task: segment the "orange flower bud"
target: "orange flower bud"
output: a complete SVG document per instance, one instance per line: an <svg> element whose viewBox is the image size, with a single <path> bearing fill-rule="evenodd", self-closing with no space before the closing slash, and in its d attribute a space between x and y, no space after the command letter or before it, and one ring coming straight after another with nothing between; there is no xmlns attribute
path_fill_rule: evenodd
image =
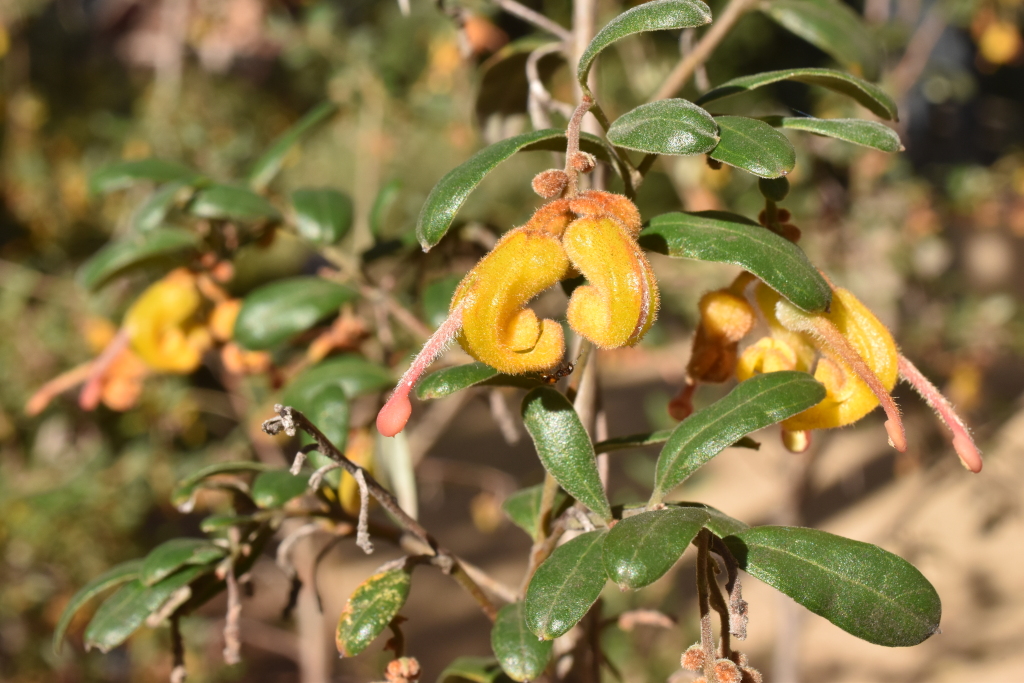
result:
<svg viewBox="0 0 1024 683"><path fill-rule="evenodd" d="M553 199L560 196L568 185L568 176L562 169L549 169L536 175L532 181L532 187L535 193L546 199Z"/></svg>
<svg viewBox="0 0 1024 683"><path fill-rule="evenodd" d="M220 342L226 342L232 339L235 322L242 305L241 299L230 299L218 303L214 308L210 316L209 323L209 330L214 339Z"/></svg>
<svg viewBox="0 0 1024 683"><path fill-rule="evenodd" d="M716 383L723 382L733 376L737 361L738 343L752 328L755 322L754 308L743 297L724 289L704 294L699 305L701 319L694 339L693 348L687 371L691 380Z"/></svg>
<svg viewBox="0 0 1024 683"><path fill-rule="evenodd" d="M177 269L146 289L127 311L123 323L123 328L127 334L133 348L148 366L156 370L182 374L192 372L200 364L202 353L212 344L208 331L193 319L203 302L195 284L195 275L184 269Z"/></svg>

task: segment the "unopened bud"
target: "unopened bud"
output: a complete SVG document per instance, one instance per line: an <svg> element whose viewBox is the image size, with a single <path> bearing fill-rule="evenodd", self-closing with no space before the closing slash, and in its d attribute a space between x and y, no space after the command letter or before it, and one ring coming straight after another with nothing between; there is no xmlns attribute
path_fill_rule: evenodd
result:
<svg viewBox="0 0 1024 683"><path fill-rule="evenodd" d="M791 453L803 453L810 447L811 441L810 432L805 430L790 431L783 428L781 433L783 444Z"/></svg>
<svg viewBox="0 0 1024 683"><path fill-rule="evenodd" d="M596 167L596 160L593 155L582 151L577 151L571 155L570 163L573 169L581 173L589 173Z"/></svg>
<svg viewBox="0 0 1024 683"><path fill-rule="evenodd" d="M760 192L765 198L775 202L780 202L788 195L790 188L790 184L787 178L783 177L770 179L768 178L759 178L758 184Z"/></svg>
<svg viewBox="0 0 1024 683"><path fill-rule="evenodd" d="M714 668L716 678L719 683L741 683L742 674L739 668L733 661L724 658L716 660Z"/></svg>
<svg viewBox="0 0 1024 683"><path fill-rule="evenodd" d="M568 176L564 171L557 169L550 169L537 174L532 181L532 188L541 197L547 199L553 199L561 195L568 183Z"/></svg>
<svg viewBox="0 0 1024 683"><path fill-rule="evenodd" d="M697 671L702 669L705 661L705 654L700 643L691 645L682 655L680 662L682 668L691 671Z"/></svg>

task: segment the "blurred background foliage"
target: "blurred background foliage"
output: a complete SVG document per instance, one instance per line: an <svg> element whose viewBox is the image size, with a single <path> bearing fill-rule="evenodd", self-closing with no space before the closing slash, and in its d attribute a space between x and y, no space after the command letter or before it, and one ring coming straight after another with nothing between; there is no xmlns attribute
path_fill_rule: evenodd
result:
<svg viewBox="0 0 1024 683"><path fill-rule="evenodd" d="M89 177L109 162L154 156L181 161L222 182L240 178L273 140L321 100L335 102L339 111L289 154L268 196L280 206L295 188L324 185L342 190L355 202L351 249L378 244L413 252L415 216L434 182L482 145L527 129L523 46L536 39L530 27L485 0L465 0L462 29L432 1L410 0L408 17L394 0L0 0L0 369L0 678L13 682L166 680L166 633L147 630L110 655L50 654L49 639L61 609L75 589L116 562L139 556L167 538L198 533L198 515L180 513L168 502L175 482L210 461L254 458L256 424L269 415L271 377L251 377L243 389L228 388L205 367L190 375L151 377L130 410L82 412L71 393L58 397L40 415L27 415L26 402L41 385L101 350L104 321L117 321L151 276L134 275L91 295L74 282L75 269L112 238L130 231L132 213L149 192L144 186L100 196L89 192ZM788 203L812 261L861 297L893 330L901 345L969 417L983 446L1016 410L1024 377L1024 281L1018 274L1024 251L1024 5L1018 0L867 0L859 6L886 50L881 85L899 101L905 154L886 155L822 138L793 137L799 156ZM663 315L641 348L609 355L606 384L624 397L616 424L665 427L665 405L682 375L700 293L729 281L729 273L706 263L684 268L657 263L664 299ZM404 271L385 258L375 272L420 319L436 325L426 292L465 272L502 231L523 221L537 203L527 180L551 161L539 153L515 158L486 180L459 215L459 233ZM727 169L713 171L699 158L662 158L640 191L641 212L725 208L755 215L762 202L752 177ZM601 60L597 88L611 118L646 100L678 59L678 35L662 32L622 40ZM756 70L831 64L828 56L752 13L719 48L706 68L712 84ZM218 660L216 613L189 621L190 680L297 680L295 651L247 643L245 669L227 669ZM437 494L454 479L440 458L422 470L426 513L455 536L470 512L478 533L503 533L496 505L507 484L482 485L490 497ZM237 296L280 274L313 273L323 262L297 240L281 233L272 243L243 247L227 288ZM758 114L801 112L835 118L854 105L800 84L786 83L751 94ZM928 419L916 422L927 446L884 461L884 482L949 461L945 437ZM572 101L572 78L564 63L548 58L541 66L557 99ZM651 659L619 663L633 681L668 677L675 664ZM464 460L502 467L527 484L540 472L536 462L510 464L470 452ZM526 1L563 25L571 20L570 0ZM479 433L456 422L443 451L458 462L460 430ZM620 497L648 472L622 472ZM447 636L475 644L481 635L455 627ZM601 22L623 9L618 2L601 0ZM345 664L347 674L368 680L372 667ZM607 642L612 657L625 637L617 631ZM415 651L434 675L438 661ZM394 201L374 209L384 187ZM240 406L224 398L226 390L246 398ZM924 410L911 399L908 414ZM477 477L467 464L462 479Z"/></svg>

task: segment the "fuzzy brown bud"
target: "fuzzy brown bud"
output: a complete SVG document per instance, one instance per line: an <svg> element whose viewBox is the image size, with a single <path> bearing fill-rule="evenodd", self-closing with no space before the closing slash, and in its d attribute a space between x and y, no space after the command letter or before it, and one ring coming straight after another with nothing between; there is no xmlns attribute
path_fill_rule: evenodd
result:
<svg viewBox="0 0 1024 683"><path fill-rule="evenodd" d="M691 645L682 655L680 662L682 668L691 671L698 671L702 669L705 661L705 654L700 643Z"/></svg>
<svg viewBox="0 0 1024 683"><path fill-rule="evenodd" d="M541 197L547 199L553 199L559 197L565 189L568 183L568 176L564 171L557 169L550 169L537 174L532 181L532 188Z"/></svg>
<svg viewBox="0 0 1024 683"><path fill-rule="evenodd" d="M742 674L739 668L732 660L722 658L715 661L714 669L716 678L719 683L741 683Z"/></svg>
<svg viewBox="0 0 1024 683"><path fill-rule="evenodd" d="M385 678L388 683L415 683L419 678L421 674L421 670L420 665L417 659L412 657L403 657L390 661L385 672Z"/></svg>
<svg viewBox="0 0 1024 683"><path fill-rule="evenodd" d="M578 172L583 173L589 173L596 167L596 160L593 155L582 151L577 151L572 154L570 161L571 167Z"/></svg>

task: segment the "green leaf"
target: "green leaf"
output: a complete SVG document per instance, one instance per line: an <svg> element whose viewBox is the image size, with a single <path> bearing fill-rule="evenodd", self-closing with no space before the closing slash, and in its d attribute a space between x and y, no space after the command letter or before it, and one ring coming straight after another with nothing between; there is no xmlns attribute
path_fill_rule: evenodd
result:
<svg viewBox="0 0 1024 683"><path fill-rule="evenodd" d="M709 519L707 512L698 508L671 507L665 509L643 512L621 520L609 532L603 544L603 562L608 578L617 584L621 590L637 590L651 584L670 570Z"/></svg>
<svg viewBox="0 0 1024 683"><path fill-rule="evenodd" d="M86 628L84 636L86 649L96 648L105 653L121 644L140 627L149 615L159 610L176 591L203 575L213 571L215 565L193 565L180 570L153 586L146 586L137 578L124 585L101 605Z"/></svg>
<svg viewBox="0 0 1024 683"><path fill-rule="evenodd" d="M773 126L813 133L825 137L829 137L891 153L903 151L904 148L897 133L892 129L882 123L860 119L822 119L810 117L775 117L766 117L766 122Z"/></svg>
<svg viewBox="0 0 1024 683"><path fill-rule="evenodd" d="M110 243L95 254L79 268L76 278L81 285L90 290L94 290L116 277L136 268L149 267L162 267L168 270L175 266L186 262L196 254L199 244L199 238L193 233L184 230L172 229L155 229L142 234L135 234L126 239Z"/></svg>
<svg viewBox="0 0 1024 683"><path fill-rule="evenodd" d="M203 565L223 558L228 551L204 539L192 538L177 538L166 541L152 550L145 558L138 578L144 586L152 586L186 565Z"/></svg>
<svg viewBox="0 0 1024 683"><path fill-rule="evenodd" d="M297 476L293 475L287 470L270 470L261 473L257 476L252 485L252 498L258 506L265 509L280 508L288 502L304 493L308 486L308 476L301 475Z"/></svg>
<svg viewBox="0 0 1024 683"><path fill-rule="evenodd" d="M437 329L448 317L450 303L456 289L462 280L462 276L456 275L451 275L432 281L424 287L421 299L426 321L429 326Z"/></svg>
<svg viewBox="0 0 1024 683"><path fill-rule="evenodd" d="M356 655L363 651L388 625L404 604L407 598L411 583L411 574L403 569L394 569L381 572L370 577L359 586L350 598L340 617L336 633L336 643L338 650L343 657Z"/></svg>
<svg viewBox="0 0 1024 683"><path fill-rule="evenodd" d="M341 452L345 451L349 432L350 410L350 400L343 387L336 384L330 384L322 387L311 399L305 414ZM310 464L315 468L320 468L333 462L329 457L316 450L308 454ZM325 482L332 488L337 488L341 480L342 470L332 470L325 475ZM303 434L303 443L313 443L312 437Z"/></svg>
<svg viewBox="0 0 1024 683"><path fill-rule="evenodd" d="M794 599L798 603L855 636L872 643L891 647L916 645L938 632L941 613L940 599L934 588L917 569L905 560L876 546L813 529L776 526L762 526L748 529L724 539L742 568L755 577Z"/></svg>
<svg viewBox="0 0 1024 683"><path fill-rule="evenodd" d="M198 192L188 207L189 211L195 215L205 218L253 222L279 219L280 215L276 208L263 197L245 188L227 185L213 185Z"/></svg>
<svg viewBox="0 0 1024 683"><path fill-rule="evenodd" d="M93 193L104 193L128 187L139 181L146 181L160 183L179 181L186 185L196 186L204 182L204 176L192 169L180 163L153 158L121 162L104 167L92 175L90 182L90 188Z"/></svg>
<svg viewBox="0 0 1024 683"><path fill-rule="evenodd" d="M491 632L491 642L492 648L504 672L515 681L529 681L538 678L543 672L551 656L553 640L539 640L526 626L523 602L517 603L506 605L499 611Z"/></svg>
<svg viewBox="0 0 1024 683"><path fill-rule="evenodd" d="M204 467L178 483L171 496L171 503L184 512L190 512L193 504L195 495L197 490L207 478L218 475L246 472L261 472L270 469L268 465L258 462L244 461L215 463Z"/></svg>
<svg viewBox="0 0 1024 683"><path fill-rule="evenodd" d="M763 121L741 116L719 116L714 119L719 126L720 142L709 154L711 158L747 171L759 177L774 178L786 175L792 170L795 164L795 150L787 138L782 134Z"/></svg>
<svg viewBox="0 0 1024 683"><path fill-rule="evenodd" d="M599 31L581 55L577 68L577 77L580 84L586 89L588 76L593 62L599 53L614 42L626 36L642 32L661 30L687 28L702 26L712 21L712 15L709 7L699 0L654 0L629 9L617 16Z"/></svg>
<svg viewBox="0 0 1024 683"><path fill-rule="evenodd" d="M389 370L358 355L348 354L330 358L305 370L286 387L282 397L282 404L292 406L304 413L312 413L316 403L315 398L325 387L332 386L340 387L349 399L365 394L378 391L393 384L394 380Z"/></svg>
<svg viewBox="0 0 1024 683"><path fill-rule="evenodd" d="M759 9L784 28L827 53L847 68L870 80L877 80L881 58L878 44L861 17L840 0L769 0L760 4Z"/></svg>
<svg viewBox="0 0 1024 683"><path fill-rule="evenodd" d="M638 239L644 249L675 257L736 264L753 273L773 289L802 309L811 312L824 311L831 304L831 288L798 246L765 228L696 214L668 213L654 218Z"/></svg>
<svg viewBox="0 0 1024 683"><path fill-rule="evenodd" d="M299 235L310 241L320 244L335 244L346 234L351 226L353 214L352 200L346 195L333 189L322 188L318 189L303 189L295 191L291 196L296 215L296 228Z"/></svg>
<svg viewBox="0 0 1024 683"><path fill-rule="evenodd" d="M472 191L493 169L519 151L554 150L565 150L565 131L557 129L543 129L514 136L491 145L478 152L468 160L445 175L432 189L418 217L416 231L417 237L425 252L439 242L449 228L457 212ZM598 137L585 134L580 139L581 148L605 161L609 160L608 152Z"/></svg>
<svg viewBox="0 0 1024 683"><path fill-rule="evenodd" d="M602 485L596 462L596 457L591 440L572 405L563 394L549 387L539 387L530 391L523 399L522 412L525 425L532 438L539 457L544 467L558 482L565 491L606 520L611 520L610 505Z"/></svg>
<svg viewBox="0 0 1024 683"><path fill-rule="evenodd" d="M599 442L594 445L595 453L604 453L662 443L668 440L672 433L673 429L667 429L654 432L616 437ZM748 437L743 437L733 444L732 447L745 448L759 451L760 443Z"/></svg>
<svg viewBox="0 0 1024 683"><path fill-rule="evenodd" d="M784 371L757 375L741 383L722 399L688 417L678 425L662 450L656 466L655 489L649 507L661 502L665 495L726 447L738 440L741 436L781 421L815 405L825 398L825 388L809 374L795 371Z"/></svg>
<svg viewBox="0 0 1024 683"><path fill-rule="evenodd" d="M224 514L218 515L211 515L203 519L200 523L200 530L205 533L212 534L236 526L245 526L253 523L257 521L253 516L246 515Z"/></svg>
<svg viewBox="0 0 1024 683"><path fill-rule="evenodd" d="M703 525L712 533L720 538L728 536L750 528L747 524L728 515L711 506L702 503L684 502L673 503L673 506L690 509L700 509L708 514L708 521Z"/></svg>
<svg viewBox="0 0 1024 683"><path fill-rule="evenodd" d="M59 654L67 630L78 611L88 602L101 593L112 588L137 578L142 566L142 559L136 559L116 565L91 581L77 591L67 603L60 616L52 638L52 647L55 654Z"/></svg>
<svg viewBox="0 0 1024 683"><path fill-rule="evenodd" d="M494 658L476 657L460 657L450 663L438 677L437 683L507 683L511 680L502 670L498 662Z"/></svg>
<svg viewBox="0 0 1024 683"><path fill-rule="evenodd" d="M358 293L349 287L315 276L300 276L277 280L254 290L245 297L235 323L233 337L242 347L252 350L262 350L271 348L308 329L328 316L336 313L341 305L356 298Z"/></svg>
<svg viewBox="0 0 1024 683"><path fill-rule="evenodd" d="M269 149L261 156L253 166L249 174L249 184L255 191L263 191L280 169L287 154L297 142L317 125L332 115L338 108L331 102L325 102L316 106L273 142Z"/></svg>
<svg viewBox="0 0 1024 683"><path fill-rule="evenodd" d="M688 155L711 152L719 142L718 127L713 117L702 108L685 99L665 99L641 105L624 114L612 123L607 133L608 140L617 146L653 154Z"/></svg>
<svg viewBox="0 0 1024 683"><path fill-rule="evenodd" d="M525 597L525 618L527 626L539 639L551 640L564 634L583 618L598 597L607 579L602 561L602 547L607 531L599 530L585 533L556 548L551 555L537 570L532 578Z"/></svg>
<svg viewBox="0 0 1024 683"><path fill-rule="evenodd" d="M153 231L161 225L170 209L177 201L182 200L184 196L190 195L192 190L184 182L174 181L165 184L156 189L138 208L133 215L132 222L136 230L144 232Z"/></svg>
<svg viewBox="0 0 1024 683"><path fill-rule="evenodd" d="M732 79L705 93L696 100L697 104L703 104L784 80L794 81L821 86L850 97L880 117L890 120L899 120L896 104L889 95L877 86L853 75L838 70L823 68L797 68L764 72Z"/></svg>
<svg viewBox="0 0 1024 683"><path fill-rule="evenodd" d="M380 237L387 217L391 209L399 195L402 185L400 180L396 179L392 179L381 187L376 196L370 211L369 220L369 227L371 234L375 237Z"/></svg>
<svg viewBox="0 0 1024 683"><path fill-rule="evenodd" d="M429 374L417 384L416 393L420 400L436 399L445 397L463 389L482 384L493 386L514 386L524 388L534 388L540 384L540 378L517 375L505 375L484 363L475 362L442 369Z"/></svg>
<svg viewBox="0 0 1024 683"><path fill-rule="evenodd" d="M543 484L522 489L507 497L502 504L503 509L512 522L524 530L532 539L536 540L540 531L539 520L543 489ZM559 489L556 494L552 509L552 518L557 517L571 504L572 499Z"/></svg>

